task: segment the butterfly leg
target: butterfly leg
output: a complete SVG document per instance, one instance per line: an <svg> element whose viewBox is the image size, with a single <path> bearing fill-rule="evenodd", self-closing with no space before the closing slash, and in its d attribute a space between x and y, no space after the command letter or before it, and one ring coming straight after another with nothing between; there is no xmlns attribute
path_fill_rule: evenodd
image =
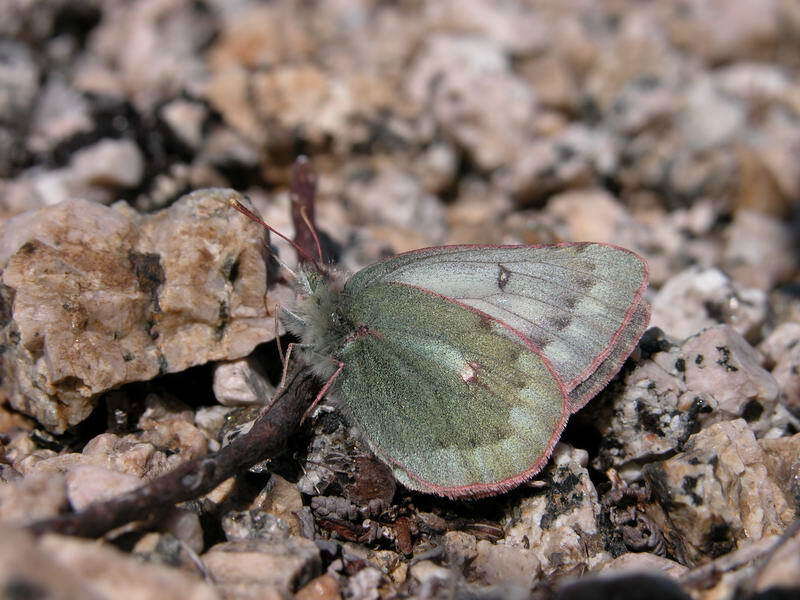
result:
<svg viewBox="0 0 800 600"><path fill-rule="evenodd" d="M319 403L320 403L344 368L344 363L340 361L337 361L337 369L327 380L311 405L306 411L301 420L302 423L305 419L311 415Z"/></svg>
<svg viewBox="0 0 800 600"><path fill-rule="evenodd" d="M337 369L327 380L310 406L303 415L301 422L305 420L315 409L330 389L336 379L342 371L344 367L344 363L337 360ZM282 389L286 383L285 379L288 368L289 361L296 347L302 347L302 344L290 343L287 347L285 357L283 361L283 373L281 381L278 389Z"/></svg>

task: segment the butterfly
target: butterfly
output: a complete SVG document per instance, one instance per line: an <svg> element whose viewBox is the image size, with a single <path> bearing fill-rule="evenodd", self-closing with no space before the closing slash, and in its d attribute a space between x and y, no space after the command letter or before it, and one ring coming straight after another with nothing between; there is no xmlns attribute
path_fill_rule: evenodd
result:
<svg viewBox="0 0 800 600"><path fill-rule="evenodd" d="M630 250L603 243L564 243L539 246L498 246L466 245L431 247L404 253L370 265L347 278L311 264L297 275L297 305L283 311L284 325L301 340L301 355L328 384L328 393L339 399L347 417L360 429L375 454L390 466L396 479L410 489L456 498L486 496L509 490L538 473L545 465L571 414L580 409L610 381L634 348L649 322L650 308L644 296L649 280L646 261Z"/></svg>

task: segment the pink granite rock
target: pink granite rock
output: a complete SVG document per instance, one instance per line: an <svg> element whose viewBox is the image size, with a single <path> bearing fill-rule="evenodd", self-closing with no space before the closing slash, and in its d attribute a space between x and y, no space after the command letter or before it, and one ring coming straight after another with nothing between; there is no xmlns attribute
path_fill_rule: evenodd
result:
<svg viewBox="0 0 800 600"><path fill-rule="evenodd" d="M260 250L264 232L225 204L232 191L208 190L188 195L166 211L141 218L125 207L107 208L94 203L76 200L20 216L5 226L0 241L0 262L5 264L2 281L9 318L2 332L6 348L3 383L14 407L33 416L52 431L62 431L87 417L101 393L128 382L147 380L160 373L175 372L210 360L240 358L274 335L274 323L266 297L265 257Z"/></svg>
<svg viewBox="0 0 800 600"><path fill-rule="evenodd" d="M666 536L671 552L682 562L691 564L721 555L763 537L781 533L794 516L794 510L787 501L778 483L769 476L764 453L744 420L739 419L715 424L692 436L685 447L685 451L665 461L649 464L644 471L655 496L669 516L667 522L659 523Z"/></svg>

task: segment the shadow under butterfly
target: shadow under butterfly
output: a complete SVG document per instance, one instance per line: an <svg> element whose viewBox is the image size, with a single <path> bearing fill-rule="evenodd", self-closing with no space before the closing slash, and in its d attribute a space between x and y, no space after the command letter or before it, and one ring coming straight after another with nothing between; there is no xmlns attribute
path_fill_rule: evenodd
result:
<svg viewBox="0 0 800 600"><path fill-rule="evenodd" d="M644 296L649 280L646 261L630 250L608 244L584 242L537 246L501 246L467 245L433 247L407 252L370 265L347 278L310 258L296 276L297 304L282 311L284 326L300 338L300 355L326 383L324 391L340 400L347 417L362 431L374 453L389 465L398 481L414 490L451 497L480 497L507 491L543 469L571 414L580 409L610 381L637 344L648 323L651 310ZM252 219L275 231L242 204L232 199L232 205Z"/></svg>

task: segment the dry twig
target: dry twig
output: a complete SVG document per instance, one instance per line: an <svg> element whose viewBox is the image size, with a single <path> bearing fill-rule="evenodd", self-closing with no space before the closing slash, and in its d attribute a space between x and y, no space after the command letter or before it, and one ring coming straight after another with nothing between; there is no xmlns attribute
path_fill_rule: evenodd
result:
<svg viewBox="0 0 800 600"><path fill-rule="evenodd" d="M94 503L82 511L35 522L27 527L35 534L51 532L89 538L100 537L112 529L131 522L151 519L160 515L177 503L194 499L212 490L223 481L259 462L277 455L286 448L289 439L298 428L304 415L319 391L320 384L307 365L299 360L291 359L286 361L286 370L282 384L270 405L264 408L250 430L214 454L184 463L174 470L136 489L106 501Z"/></svg>

